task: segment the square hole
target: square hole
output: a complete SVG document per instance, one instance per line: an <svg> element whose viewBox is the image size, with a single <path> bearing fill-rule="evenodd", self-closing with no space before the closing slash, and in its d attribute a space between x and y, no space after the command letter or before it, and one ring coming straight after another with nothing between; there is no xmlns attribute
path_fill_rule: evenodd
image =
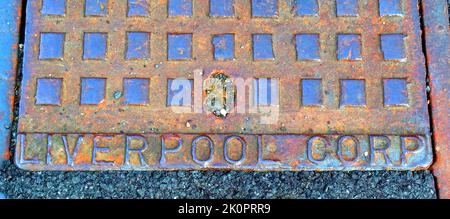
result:
<svg viewBox="0 0 450 219"><path fill-rule="evenodd" d="M317 0L295 0L293 9L296 15L303 16L317 16L319 13L319 5Z"/></svg>
<svg viewBox="0 0 450 219"><path fill-rule="evenodd" d="M402 11L402 4L401 0L379 0L379 12L380 16L400 16L403 14Z"/></svg>
<svg viewBox="0 0 450 219"><path fill-rule="evenodd" d="M36 104L39 105L60 105L61 103L61 93L62 79L58 78L39 78L38 80L37 78L36 95Z"/></svg>
<svg viewBox="0 0 450 219"><path fill-rule="evenodd" d="M168 37L168 59L171 60L187 60L192 58L192 34L169 34Z"/></svg>
<svg viewBox="0 0 450 219"><path fill-rule="evenodd" d="M408 96L407 83L406 79L385 79L383 80L384 84L384 105L387 106L404 106L408 105Z"/></svg>
<svg viewBox="0 0 450 219"><path fill-rule="evenodd" d="M274 58L272 35L270 34L254 34L253 37L253 56L254 60L273 60Z"/></svg>
<svg viewBox="0 0 450 219"><path fill-rule="evenodd" d="M215 17L230 17L234 16L234 0L210 0L210 16Z"/></svg>
<svg viewBox="0 0 450 219"><path fill-rule="evenodd" d="M253 98L254 106L274 106L278 104L279 104L279 81L278 79L268 78L258 78L254 80L253 89Z"/></svg>
<svg viewBox="0 0 450 219"><path fill-rule="evenodd" d="M128 17L137 16L143 16L145 17L149 15L149 9L147 0L128 0L128 11L127 15Z"/></svg>
<svg viewBox="0 0 450 219"><path fill-rule="evenodd" d="M339 34L338 37L338 49L337 56L338 60L362 60L361 49L361 35L357 34Z"/></svg>
<svg viewBox="0 0 450 219"><path fill-rule="evenodd" d="M193 14L193 7L192 0L169 0L168 5L168 13L170 17L175 16L192 16Z"/></svg>
<svg viewBox="0 0 450 219"><path fill-rule="evenodd" d="M106 16L108 13L108 0L85 0L85 16Z"/></svg>
<svg viewBox="0 0 450 219"><path fill-rule="evenodd" d="M150 81L149 79L141 78L125 78L123 82L124 90L124 102L122 103L129 105L140 105L147 104L149 101L149 85Z"/></svg>
<svg viewBox="0 0 450 219"><path fill-rule="evenodd" d="M365 80L341 80L341 96L340 105L343 106L362 106L366 105Z"/></svg>
<svg viewBox="0 0 450 219"><path fill-rule="evenodd" d="M307 106L318 106L322 105L322 87L321 83L322 83L320 79L303 79L302 82L302 105Z"/></svg>
<svg viewBox="0 0 450 219"><path fill-rule="evenodd" d="M319 34L297 34L296 37L296 48L297 60L320 60L320 51Z"/></svg>
<svg viewBox="0 0 450 219"><path fill-rule="evenodd" d="M277 16L278 12L278 0L252 0L252 16L255 17L273 17Z"/></svg>
<svg viewBox="0 0 450 219"><path fill-rule="evenodd" d="M39 59L62 59L64 55L64 48L65 34L63 33L41 33L40 46L39 55Z"/></svg>
<svg viewBox="0 0 450 219"><path fill-rule="evenodd" d="M192 106L192 104L193 80L183 79L169 79L168 81L167 106Z"/></svg>
<svg viewBox="0 0 450 219"><path fill-rule="evenodd" d="M41 13L44 15L64 15L66 10L66 4L65 0L43 0L42 8Z"/></svg>
<svg viewBox="0 0 450 219"><path fill-rule="evenodd" d="M215 60L233 60L234 58L234 34L220 34L222 35L217 35L213 36L214 57Z"/></svg>
<svg viewBox="0 0 450 219"><path fill-rule="evenodd" d="M81 81L81 91L80 104L85 105L96 105L104 101L105 98L106 80L105 78L82 78Z"/></svg>
<svg viewBox="0 0 450 219"><path fill-rule="evenodd" d="M336 10L337 16L358 16L358 0L336 0Z"/></svg>
<svg viewBox="0 0 450 219"><path fill-rule="evenodd" d="M127 46L126 59L145 59L150 58L150 34L146 32L128 32L127 35Z"/></svg>
<svg viewBox="0 0 450 219"><path fill-rule="evenodd" d="M84 36L84 49L83 58L86 59L94 59L101 60L106 58L107 44L107 34L105 33L85 33Z"/></svg>
<svg viewBox="0 0 450 219"><path fill-rule="evenodd" d="M405 59L406 59L405 50L405 45L404 38L405 40L405 35L401 34L385 34L380 36L381 45L381 49L383 53L384 59L385 60L396 60L401 61Z"/></svg>

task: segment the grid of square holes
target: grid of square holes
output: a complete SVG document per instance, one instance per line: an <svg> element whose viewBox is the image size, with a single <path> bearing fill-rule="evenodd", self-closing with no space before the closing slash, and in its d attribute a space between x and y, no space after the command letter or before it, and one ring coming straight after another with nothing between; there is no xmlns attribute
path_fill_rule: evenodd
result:
<svg viewBox="0 0 450 219"><path fill-rule="evenodd" d="M208 5L204 1L182 0L167 0L165 5L159 5L149 0L108 1L104 0L67 1L63 0L41 0L41 9L42 21L48 24L55 20L63 21L49 30L40 32L39 59L49 66L49 61L60 62L70 58L74 63L92 65L91 61L110 62L132 60L138 62L153 63L156 69L162 61L186 61L181 65L196 65L203 61L230 61L246 63L262 61L263 65L272 65L289 64L301 62L306 66L318 66L314 62L340 66L345 65L348 61L356 63L367 60L383 62L397 62L401 69L405 69L402 63L408 61L405 41L409 33L398 31L396 21L383 20L369 28L364 23L375 16L382 17L389 16L402 17L404 13L402 0L380 0L376 3L354 0L335 0L333 9L319 0L210 0ZM335 81L340 85L339 96L340 105L366 106L366 78L362 75L356 78L342 77ZM383 81L383 98L385 106L408 105L407 74L394 77L376 77ZM123 78L124 104L147 104L151 95L150 88L150 77ZM60 105L64 78L38 78L36 87L36 104L45 105ZM100 104L106 97L107 77L80 77L81 84L80 104L91 105ZM323 105L323 78L302 77L300 99L303 106ZM360 13L361 4L378 6L378 12L364 15ZM166 81L168 86L167 103L171 105L171 86L173 78ZM184 28L171 29L179 20L184 21ZM270 105L269 95L258 102ZM178 103L174 105L189 105L193 101L189 99L186 103ZM284 22L282 27L275 25L274 20ZM370 51L377 52L365 52L363 47L371 47ZM332 16L341 17L354 20L340 20ZM71 21L72 16L85 18ZM210 30L212 25L218 25L215 29L224 31ZM254 70L243 74L253 76ZM375 34L378 44L372 44ZM254 88L254 96L258 96L258 89ZM166 18L157 17L165 12ZM270 89L265 81L265 87L259 89ZM270 75L278 79L280 75ZM81 47L82 51L73 52ZM118 46L116 42L125 42ZM165 50L158 45L165 45ZM193 89L191 84L186 89ZM319 23L328 22L326 26ZM126 39L119 40L119 36ZM74 29L81 30L75 33ZM164 25L161 21L167 21Z"/></svg>
<svg viewBox="0 0 450 219"><path fill-rule="evenodd" d="M196 33L167 33L167 60L192 60L195 56L193 52L194 43L193 38ZM151 32L126 31L125 59L151 59ZM308 60L321 60L320 33L292 33L295 40L296 59L301 61ZM360 33L336 33L337 42L336 55L338 60L362 60L361 47L363 40ZM108 50L108 33L102 32L85 32L83 38L83 60L96 59L102 60L106 59ZM380 51L386 60L396 60L401 61L406 59L404 44L405 34L401 33L380 34L381 47ZM252 54L253 60L273 60L277 58L276 54L284 51L274 51L273 34L269 33L251 33ZM62 59L64 55L65 33L41 33L40 59ZM210 36L213 49L212 57L216 60L235 60L235 33L224 33ZM251 0L251 18L274 18L278 16L279 10L279 0ZM319 16L319 0L285 0L291 8L291 14L298 16ZM209 0L209 17L235 17L235 0ZM84 17L107 17L111 8L108 0L84 0ZM186 16L193 16L193 0L168 0L167 11L169 17ZM41 15L46 16L65 16L67 8L66 0L42 0ZM150 5L148 0L127 0L127 17L140 16L146 17L150 15ZM336 0L336 16L359 16L359 0ZM394 15L402 15L402 0L379 0L379 16ZM199 52L208 52L204 50Z"/></svg>
<svg viewBox="0 0 450 219"><path fill-rule="evenodd" d="M278 6L278 0L251 0L251 15L254 17L273 17L277 16L279 11ZM295 15L306 16L315 16L319 15L319 0L286 0L287 4L291 7L292 11ZM209 15L212 17L235 17L235 1L239 2L240 0L209 0ZM194 0L169 0L167 5L168 11L168 16L193 16L194 12ZM109 0L85 0L84 11L84 16L107 16L110 9ZM359 0L336 0L336 16L359 16ZM43 0L42 11L42 15L48 15L65 16L67 7L66 0ZM146 17L150 15L150 0L128 0L127 9L127 16L142 16ZM379 0L379 15L383 16L396 15L403 15L401 0ZM205 3L201 1L197 3Z"/></svg>

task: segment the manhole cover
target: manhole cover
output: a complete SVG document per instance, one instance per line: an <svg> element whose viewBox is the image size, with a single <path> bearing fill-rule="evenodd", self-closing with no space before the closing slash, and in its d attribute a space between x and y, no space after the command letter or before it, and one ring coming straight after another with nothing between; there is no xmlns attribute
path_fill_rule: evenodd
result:
<svg viewBox="0 0 450 219"><path fill-rule="evenodd" d="M61 0L28 0L23 80L21 94L16 162L22 168L31 170L178 169L328 170L425 169L432 163L432 153L426 93L426 73L417 0L339 0L335 1L295 0L213 0L209 1L171 0L150 1L142 0L117 1L109 0L66 1Z"/></svg>

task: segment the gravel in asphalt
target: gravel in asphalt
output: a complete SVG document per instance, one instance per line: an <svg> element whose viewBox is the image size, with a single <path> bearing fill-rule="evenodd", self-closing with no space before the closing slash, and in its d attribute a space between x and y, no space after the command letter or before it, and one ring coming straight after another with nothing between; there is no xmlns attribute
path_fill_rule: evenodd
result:
<svg viewBox="0 0 450 219"><path fill-rule="evenodd" d="M0 193L4 193L9 198L55 198L59 199L72 198L76 199L85 198L149 198L153 199L212 198L221 199L225 198L250 199L292 198L297 199L335 199L339 198L360 199L364 198L375 199L429 199L436 198L433 176L430 171L407 172L387 171L378 171L364 172L360 171L346 172L313 172L309 171L297 172L250 172L228 171L186 171L164 172L160 171L144 172L111 171L107 172L29 172L18 169L11 161L6 161L0 172Z"/></svg>

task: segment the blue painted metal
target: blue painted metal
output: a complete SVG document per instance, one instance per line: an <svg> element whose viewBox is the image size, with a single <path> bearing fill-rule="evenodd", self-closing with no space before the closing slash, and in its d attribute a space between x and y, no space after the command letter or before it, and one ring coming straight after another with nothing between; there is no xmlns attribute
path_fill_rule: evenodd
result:
<svg viewBox="0 0 450 219"><path fill-rule="evenodd" d="M168 39L168 59L171 60L184 60L191 59L192 57L192 34L169 34Z"/></svg>
<svg viewBox="0 0 450 219"><path fill-rule="evenodd" d="M361 35L353 34L342 34L338 35L338 47L337 56L338 60L360 60L362 59L361 50Z"/></svg>
<svg viewBox="0 0 450 219"><path fill-rule="evenodd" d="M80 104L87 105L96 105L104 101L105 97L106 83L106 79L104 78L82 78L81 81L81 91Z"/></svg>
<svg viewBox="0 0 450 219"><path fill-rule="evenodd" d="M406 79L384 79L384 103L386 106L407 105L408 105L408 98L407 83Z"/></svg>
<svg viewBox="0 0 450 219"><path fill-rule="evenodd" d="M42 4L42 8L41 13L44 15L64 15L66 10L66 4L65 0L43 0Z"/></svg>
<svg viewBox="0 0 450 219"><path fill-rule="evenodd" d="M146 104L149 102L149 79L139 78L127 78L125 79L124 80L124 104L129 104L133 105Z"/></svg>
<svg viewBox="0 0 450 219"><path fill-rule="evenodd" d="M86 0L85 3L85 15L88 16L106 16L108 13L108 0Z"/></svg>
<svg viewBox="0 0 450 219"><path fill-rule="evenodd" d="M357 16L358 14L358 0L336 0L336 12L337 16Z"/></svg>
<svg viewBox="0 0 450 219"><path fill-rule="evenodd" d="M278 0L252 0L252 7L251 5L252 11L252 16L255 17L273 17L277 16L278 6Z"/></svg>
<svg viewBox="0 0 450 219"><path fill-rule="evenodd" d="M402 60L406 58L405 45L404 40L406 36L402 34L384 34L386 35L381 35L380 39L381 43L381 47L383 54L385 60Z"/></svg>
<svg viewBox="0 0 450 219"><path fill-rule="evenodd" d="M341 80L341 106L362 106L366 105L365 88L365 81L363 80Z"/></svg>
<svg viewBox="0 0 450 219"><path fill-rule="evenodd" d="M217 17L230 17L234 16L234 0L211 0L210 3L210 16Z"/></svg>
<svg viewBox="0 0 450 219"><path fill-rule="evenodd" d="M41 33L41 39L40 50L39 59L59 59L63 58L64 54L64 42L65 34L63 33Z"/></svg>
<svg viewBox="0 0 450 219"><path fill-rule="evenodd" d="M61 95L62 79L56 78L42 78L37 80L36 91L36 104L39 105L60 105L61 103Z"/></svg>
<svg viewBox="0 0 450 219"><path fill-rule="evenodd" d="M143 59L150 58L150 34L146 32L128 32L127 35L127 46L126 59Z"/></svg>
<svg viewBox="0 0 450 219"><path fill-rule="evenodd" d="M221 35L217 35L213 37L214 52L214 58L217 60L230 60L234 59L235 55L234 54L234 46L235 48L234 39L234 34L223 34Z"/></svg>
<svg viewBox="0 0 450 219"><path fill-rule="evenodd" d="M319 42L320 38L319 34L299 34L297 35L296 36L296 46L297 60L320 60L320 44Z"/></svg>
<svg viewBox="0 0 450 219"><path fill-rule="evenodd" d="M19 27L21 12L21 0L10 0L6 1L0 1L0 166L2 161L9 158L10 129L13 116L12 110L14 101L14 88L17 65L18 38L19 34Z"/></svg>
<svg viewBox="0 0 450 219"><path fill-rule="evenodd" d="M402 5L401 0L379 0L379 12L380 16L391 16L402 15Z"/></svg>
<svg viewBox="0 0 450 219"><path fill-rule="evenodd" d="M303 80L302 81L302 105L305 106L319 106L323 103L321 83L322 83L320 79L305 79Z"/></svg>
<svg viewBox="0 0 450 219"><path fill-rule="evenodd" d="M253 34L253 56L254 60L273 60L274 58L273 44L272 39L272 35L270 34Z"/></svg>
<svg viewBox="0 0 450 219"><path fill-rule="evenodd" d="M193 12L193 4L192 0L169 0L168 5L168 12L170 17L175 16L192 16Z"/></svg>
<svg viewBox="0 0 450 219"><path fill-rule="evenodd" d="M303 16L309 15L310 16L314 16L318 15L319 11L319 5L317 0L295 0L295 1L291 3L294 3L293 11L294 10L296 15Z"/></svg>
<svg viewBox="0 0 450 219"><path fill-rule="evenodd" d="M85 33L84 44L84 49L83 58L86 59L93 59L100 60L105 59L106 55L107 45L107 34L105 33Z"/></svg>
<svg viewBox="0 0 450 219"><path fill-rule="evenodd" d="M149 6L147 1L143 0L129 0L128 3L128 15L129 17L134 16L148 16L149 14Z"/></svg>

